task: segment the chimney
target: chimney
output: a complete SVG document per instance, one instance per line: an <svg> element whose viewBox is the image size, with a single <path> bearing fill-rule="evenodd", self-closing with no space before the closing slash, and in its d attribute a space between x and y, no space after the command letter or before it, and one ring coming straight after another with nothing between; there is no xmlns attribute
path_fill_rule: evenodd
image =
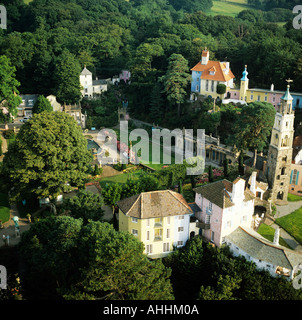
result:
<svg viewBox="0 0 302 320"><path fill-rule="evenodd" d="M253 194L257 195L256 194L256 180L257 172L255 171L253 171L250 180L251 178L250 185L250 191L254 193Z"/></svg>
<svg viewBox="0 0 302 320"><path fill-rule="evenodd" d="M271 84L271 86L270 91L273 92L274 90L274 84Z"/></svg>
<svg viewBox="0 0 302 320"><path fill-rule="evenodd" d="M279 245L280 228L278 226L277 229L275 231L274 237L273 244L278 245Z"/></svg>
<svg viewBox="0 0 302 320"><path fill-rule="evenodd" d="M262 169L264 176L266 172L267 161L264 160L263 163L263 167Z"/></svg>
<svg viewBox="0 0 302 320"><path fill-rule="evenodd" d="M207 65L209 60L209 52L206 47L202 52L201 63L203 65Z"/></svg>

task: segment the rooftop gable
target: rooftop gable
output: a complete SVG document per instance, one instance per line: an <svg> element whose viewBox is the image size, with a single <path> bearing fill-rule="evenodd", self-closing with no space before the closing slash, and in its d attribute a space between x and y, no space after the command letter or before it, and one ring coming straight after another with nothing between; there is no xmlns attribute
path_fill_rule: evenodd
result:
<svg viewBox="0 0 302 320"><path fill-rule="evenodd" d="M219 81L222 82L226 82L234 78L234 76L231 70L227 68L227 66L225 62L214 61L210 61L205 65L203 65L200 61L190 70L193 71L197 71L202 72L200 79L211 80ZM227 74L223 71L225 70L229 70ZM215 70L215 74L210 74L213 73L213 70Z"/></svg>
<svg viewBox="0 0 302 320"><path fill-rule="evenodd" d="M188 204L181 194L174 192L170 190L161 190L159 191L144 192L134 196L118 201L117 204L121 211L125 214L129 216L138 218L142 219L147 218L153 218L169 216L181 215L194 213Z"/></svg>

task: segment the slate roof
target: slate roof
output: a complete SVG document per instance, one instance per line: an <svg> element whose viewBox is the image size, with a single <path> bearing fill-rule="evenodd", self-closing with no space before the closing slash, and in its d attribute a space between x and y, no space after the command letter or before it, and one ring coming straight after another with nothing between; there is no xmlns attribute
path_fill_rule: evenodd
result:
<svg viewBox="0 0 302 320"><path fill-rule="evenodd" d="M231 199L227 191L231 193L232 191L232 183L226 179L219 181L215 182L195 188L192 190L200 194L207 199L221 208L227 208L233 206L234 204L231 200Z"/></svg>
<svg viewBox="0 0 302 320"><path fill-rule="evenodd" d="M230 234L225 238L228 239L239 248L255 259L258 259L272 264L278 266L284 267L288 269L293 269L297 265L302 262L302 254L289 249L280 245L276 245L266 239L252 229L244 229L243 227L239 227Z"/></svg>
<svg viewBox="0 0 302 320"><path fill-rule="evenodd" d="M228 74L226 74L222 71L227 68L226 67L226 63L224 62L214 61L210 61L205 65L201 64L200 60L191 70L192 71L201 71L202 73L200 79L212 80L224 82L234 78L234 76L230 69L229 70ZM210 74L210 71L214 71L215 69L215 74L213 75Z"/></svg>
<svg viewBox="0 0 302 320"><path fill-rule="evenodd" d="M81 75L92 75L92 74L85 66L81 73Z"/></svg>
<svg viewBox="0 0 302 320"><path fill-rule="evenodd" d="M128 216L134 217L142 219L147 218L152 218L170 216L189 214L194 213L188 204L181 194L174 192L170 190L161 190L159 191L144 192L122 200L118 201L117 204L121 211Z"/></svg>
<svg viewBox="0 0 302 320"><path fill-rule="evenodd" d="M193 189L196 193L203 195L202 196L221 208L227 208L235 205L231 198L232 189L234 184L238 182L241 178L237 177L233 183L225 179L198 187ZM244 195L245 197L244 201L249 201L255 198L254 194L247 188L245 188Z"/></svg>

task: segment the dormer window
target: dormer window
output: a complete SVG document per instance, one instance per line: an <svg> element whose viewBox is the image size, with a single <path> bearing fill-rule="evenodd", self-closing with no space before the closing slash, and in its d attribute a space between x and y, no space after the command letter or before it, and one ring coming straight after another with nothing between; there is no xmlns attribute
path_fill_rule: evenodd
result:
<svg viewBox="0 0 302 320"><path fill-rule="evenodd" d="M209 70L210 75L215 75L216 71L216 69L214 66L210 69Z"/></svg>

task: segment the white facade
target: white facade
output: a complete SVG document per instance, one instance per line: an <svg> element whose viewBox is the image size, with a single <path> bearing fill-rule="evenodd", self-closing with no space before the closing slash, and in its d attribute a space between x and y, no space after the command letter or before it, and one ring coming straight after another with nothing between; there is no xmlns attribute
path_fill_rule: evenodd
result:
<svg viewBox="0 0 302 320"><path fill-rule="evenodd" d="M189 238L190 226L190 215L185 215L173 216L174 222L174 233L173 246L175 247L179 247L184 246L186 242Z"/></svg>
<svg viewBox="0 0 302 320"><path fill-rule="evenodd" d="M92 98L97 95L102 94L102 92L107 91L108 85L108 79L103 79L99 80L97 77L95 81L94 79L93 81L92 74L85 66L80 75L80 77L81 93L83 97Z"/></svg>

